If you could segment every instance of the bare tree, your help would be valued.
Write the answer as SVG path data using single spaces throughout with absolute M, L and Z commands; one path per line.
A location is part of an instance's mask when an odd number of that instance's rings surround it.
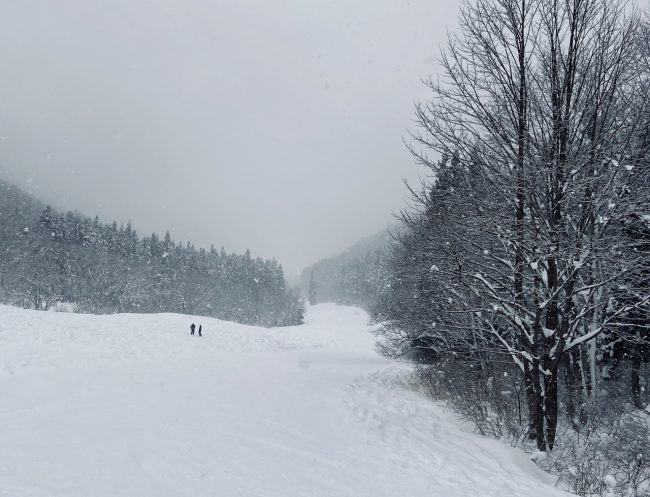
M 629 269 L 612 263 L 619 255 L 616 222 L 624 209 L 626 185 L 630 182 L 630 162 L 641 118 L 635 100 L 642 89 L 638 45 L 639 17 L 633 12 L 627 14 L 621 0 L 479 0 L 463 8 L 460 23 L 461 35 L 452 37 L 442 59 L 444 74 L 440 81 L 428 81 L 432 99 L 417 106 L 416 115 L 420 130 L 410 145 L 415 158 L 438 177 L 445 173 L 429 152 L 456 158 L 455 173 L 466 184 L 450 196 L 457 204 L 453 227 L 441 249 L 447 274 L 441 278 L 457 291 L 444 320 L 449 336 L 471 322 L 485 344 L 505 352 L 522 371 L 529 413 L 529 436 L 537 440 L 539 450 L 552 449 L 556 438 L 559 368 L 566 365 L 575 407 L 584 401 L 582 347 L 595 339 L 622 310 L 606 314 L 607 299 L 604 292 L 622 278 Z M 436 189 L 435 181 L 424 189 Z M 643 307 L 648 299 L 634 303 Z
M 22 277 L 20 281 L 20 286 L 23 292 L 35 310 L 48 311 L 52 305 L 58 300 L 60 293 L 56 283 L 51 280 L 48 275 L 41 272 Z

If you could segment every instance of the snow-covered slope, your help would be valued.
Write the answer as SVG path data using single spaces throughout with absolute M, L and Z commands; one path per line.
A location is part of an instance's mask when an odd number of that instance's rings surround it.
M 350 497 L 566 496 L 552 486 L 552 478 L 536 468 L 522 453 L 492 440 L 481 438 L 443 409 L 408 388 L 405 381 L 409 367 L 388 362 L 374 353 L 374 336 L 368 332 L 366 313 L 354 308 L 322 305 L 310 308 L 305 326 L 267 330 L 210 319 L 169 314 L 96 316 L 27 311 L 0 306 L 0 496 L 169 497 L 189 496 Z M 204 337 L 189 336 L 189 323 L 203 324 Z

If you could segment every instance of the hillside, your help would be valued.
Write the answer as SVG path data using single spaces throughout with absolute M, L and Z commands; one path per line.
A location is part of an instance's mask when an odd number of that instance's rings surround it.
M 207 496 L 252 497 L 421 497 L 442 496 L 557 497 L 568 495 L 553 487 L 553 478 L 536 468 L 523 452 L 478 436 L 452 414 L 408 386 L 409 367 L 390 362 L 374 353 L 374 336 L 368 332 L 367 315 L 359 309 L 322 305 L 310 308 L 303 326 L 269 330 L 206 318 L 174 314 L 124 314 L 101 316 L 29 311 L 0 305 L 0 387 L 4 398 L 0 418 L 0 495 L 15 497 L 149 497 Z M 202 323 L 205 337 L 188 336 L 189 322 Z
M 21 231 L 26 227 L 31 227 L 27 223 L 37 219 L 40 214 L 45 207 L 43 203 L 30 194 L 8 183 L 0 181 L 0 218 L 2 229 L 12 229 Z
M 391 231 L 396 226 L 392 226 L 373 235 L 361 239 L 343 252 L 330 258 L 323 259 L 304 269 L 301 275 L 301 287 L 307 296 L 311 288 L 316 285 L 315 302 L 334 302 L 349 305 L 358 305 L 367 308 L 371 307 L 383 287 L 385 263 L 392 243 Z
M 155 233 L 141 237 L 130 224 L 105 223 L 74 212 L 63 213 L 44 205 L 32 196 L 13 186 L 0 182 L 0 302 L 46 310 L 60 302 L 70 303 L 77 311 L 95 313 L 128 312 L 167 312 L 198 313 L 249 324 L 276 326 L 302 323 L 303 307 L 297 292 L 287 285 L 282 267 L 276 260 L 253 258 L 248 250 L 245 254 L 228 254 L 224 250 L 196 248 L 189 242 L 182 244 L 173 240 L 168 231 L 163 237 Z

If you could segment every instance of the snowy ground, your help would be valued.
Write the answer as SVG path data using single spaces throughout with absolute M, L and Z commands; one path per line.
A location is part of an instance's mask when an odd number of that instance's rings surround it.
M 204 326 L 204 338 L 188 336 L 190 317 L 173 314 L 99 316 L 36 312 L 0 306 L 0 496 L 161 497 L 170 496 L 357 497 L 554 496 L 567 495 L 552 487 L 553 478 L 537 469 L 522 452 L 473 434 L 468 426 L 406 386 L 407 366 L 391 363 L 374 353 L 374 337 L 367 332 L 366 315 L 358 309 L 326 305 L 310 308 L 305 326 L 271 330 L 248 327 L 207 318 L 193 319 Z

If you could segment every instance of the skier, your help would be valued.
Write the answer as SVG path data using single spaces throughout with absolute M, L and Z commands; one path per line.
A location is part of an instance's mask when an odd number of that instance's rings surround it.
M 191 335 L 194 335 L 195 333 L 195 325 L 193 322 L 190 327 L 191 331 Z
M 198 336 L 202 336 L 202 325 L 199 325 L 198 332 Z

